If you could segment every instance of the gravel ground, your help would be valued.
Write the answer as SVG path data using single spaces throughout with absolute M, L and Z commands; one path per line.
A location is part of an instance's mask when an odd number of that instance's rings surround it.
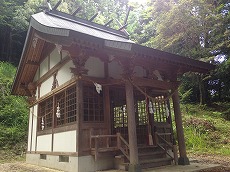
M 202 170 L 199 172 L 230 172 L 230 157 L 228 156 L 207 155 L 206 155 L 189 155 L 191 161 L 192 159 L 199 163 L 216 164 L 218 164 L 222 166 L 223 167 L 219 167 L 208 170 Z M 43 167 L 35 166 L 36 165 L 27 164 L 24 162 L 13 162 L 11 163 L 0 163 L 0 172 L 62 172 L 60 171 Z

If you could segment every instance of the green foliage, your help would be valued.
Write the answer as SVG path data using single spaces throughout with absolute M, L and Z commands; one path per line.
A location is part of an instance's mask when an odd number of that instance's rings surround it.
M 223 115 L 225 112 L 229 111 L 230 103 L 226 102 L 224 103 L 216 103 L 210 106 L 205 106 L 186 104 L 182 104 L 182 109 L 184 125 L 184 129 L 186 141 L 187 150 L 192 153 L 196 153 L 197 152 L 202 153 L 206 153 L 226 155 L 230 155 L 230 135 L 229 130 L 230 132 L 230 121 L 226 120 Z
M 0 83 L 1 87 L 0 94 L 1 99 L 0 100 L 0 147 L 4 149 L 5 148 L 11 148 L 13 147 L 17 144 L 21 142 L 26 142 L 27 134 L 27 133 L 28 111 L 26 99 L 24 97 L 16 96 L 11 95 L 11 87 L 16 70 L 16 68 L 12 65 L 10 63 L 0 62 Z
M 207 101 L 224 101 L 229 100 L 229 78 L 228 63 L 222 64 L 217 61 L 218 57 L 223 58 L 223 55 L 227 61 L 229 57 L 230 34 L 229 27 L 229 17 L 230 5 L 225 1 L 218 1 L 217 5 L 210 1 L 200 0 L 195 1 L 189 0 L 178 0 L 180 1 L 172 0 L 171 1 L 165 0 L 153 0 L 148 2 L 148 7 L 144 8 L 139 19 L 139 26 L 134 31 L 134 38 L 140 43 L 147 46 L 196 59 L 199 60 L 218 64 L 217 71 L 213 72 L 212 75 L 187 74 L 182 77 L 182 86 L 180 90 L 181 95 L 184 95 L 183 101 L 190 102 L 199 102 L 202 104 L 210 102 Z

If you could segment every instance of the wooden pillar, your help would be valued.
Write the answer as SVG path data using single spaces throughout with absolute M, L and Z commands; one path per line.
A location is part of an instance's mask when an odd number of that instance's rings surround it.
M 79 78 L 76 83 L 76 98 L 77 102 L 76 105 L 77 113 L 76 111 L 77 117 L 77 123 L 76 140 L 76 153 L 77 151 L 80 156 L 82 150 L 81 147 L 82 143 L 81 142 L 81 126 L 82 122 L 83 108 L 83 89 L 82 82 Z
M 173 95 L 172 98 L 173 102 L 174 112 L 176 127 L 177 136 L 178 140 L 179 152 L 180 156 L 178 160 L 178 165 L 190 165 L 189 160 L 186 153 L 186 149 L 184 135 L 183 127 L 182 122 L 182 117 L 180 107 L 179 101 L 180 103 L 179 97 L 178 90 L 176 90 Z
M 130 159 L 129 172 L 141 172 L 140 163 L 139 165 L 138 158 L 138 152 L 137 143 L 136 126 L 135 113 L 134 106 L 134 102 L 133 87 L 132 83 L 130 81 L 126 81 L 125 84 L 126 96 L 126 100 L 128 119 L 128 129 L 129 141 Z

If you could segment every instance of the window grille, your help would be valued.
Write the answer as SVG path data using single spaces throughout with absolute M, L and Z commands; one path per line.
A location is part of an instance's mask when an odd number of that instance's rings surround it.
M 128 121 L 127 112 L 126 105 L 123 105 L 119 106 L 113 107 L 114 119 L 114 126 L 115 128 L 122 127 L 127 127 L 128 125 Z
M 167 110 L 168 112 L 167 107 L 168 109 L 167 102 L 168 101 L 162 100 L 165 98 L 162 96 L 158 96 L 160 97 L 156 97 L 156 101 L 153 102 L 154 114 L 154 121 L 157 122 L 166 122 L 168 117 Z
M 66 90 L 66 122 L 69 123 L 76 121 L 76 102 L 77 104 L 76 99 L 76 87 L 74 87 L 76 86 L 72 87 Z
M 138 124 L 140 125 L 144 125 L 148 124 L 148 117 L 146 109 L 146 100 L 139 100 L 138 99 L 137 104 L 136 106 L 138 107 L 135 107 L 136 112 L 138 116 Z
M 76 102 L 77 104 L 76 95 L 76 86 L 75 85 L 71 87 L 70 87 L 58 94 L 53 97 L 49 98 L 41 103 L 39 105 L 38 124 L 38 130 L 43 130 L 51 128 L 53 125 L 53 115 L 55 119 L 55 123 L 54 127 L 56 127 L 64 125 L 68 123 L 71 123 L 76 121 Z M 60 108 L 60 118 L 57 118 L 56 114 L 58 105 Z M 53 101 L 54 97 L 55 99 L 54 103 Z
M 39 129 L 38 127 L 39 130 L 48 129 L 52 127 L 52 123 L 53 107 L 53 98 L 50 98 L 46 100 L 40 104 L 39 109 L 38 125 Z M 44 123 L 44 124 L 41 123 L 45 122 Z
M 55 118 L 57 119 L 56 121 L 56 125 L 59 126 L 65 124 L 65 115 L 66 117 L 65 113 L 66 115 L 65 106 L 65 92 L 63 92 L 59 94 L 56 96 L 56 106 L 55 106 L 56 108 L 59 104 L 60 110 L 60 118 Z
M 99 122 L 104 121 L 103 100 L 103 96 L 102 94 L 98 94 L 94 86 L 92 86 L 84 85 L 83 90 L 83 98 L 84 108 L 83 106 L 84 112 L 84 121 L 89 122 Z

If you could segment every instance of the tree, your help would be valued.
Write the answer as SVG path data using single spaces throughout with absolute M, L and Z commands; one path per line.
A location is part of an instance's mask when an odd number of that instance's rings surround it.
M 24 36 L 22 39 L 21 36 L 22 33 L 21 33 L 14 29 L 14 23 L 13 19 L 15 14 L 15 11 L 26 1 L 24 0 L 13 0 L 9 2 L 4 0 L 0 2 L 0 17 L 0 39 L 2 40 L 0 44 L 0 52 L 1 52 L 0 56 L 0 60 L 12 61 L 16 60 L 17 62 L 17 57 L 16 57 L 19 52 L 21 52 L 22 47 L 21 42 L 22 41 L 23 41 Z
M 147 46 L 159 49 L 173 53 L 208 62 L 216 63 L 215 57 L 218 55 L 212 52 L 218 52 L 219 56 L 224 50 L 230 51 L 226 46 L 222 46 L 222 50 L 218 50 L 217 47 L 224 44 L 229 46 L 229 37 L 221 36 L 227 33 L 223 34 L 223 31 L 230 27 L 225 24 L 220 30 L 220 25 L 223 25 L 224 21 L 228 20 L 227 17 L 223 16 L 223 10 L 226 14 L 226 2 L 221 2 L 218 4 L 213 3 L 213 1 L 199 0 L 195 1 L 189 0 L 153 0 L 149 2 L 149 8 L 143 13 L 147 15 L 147 24 L 141 32 L 148 34 L 149 30 L 152 30 L 152 37 L 146 37 L 146 41 L 141 43 Z M 208 85 L 211 75 L 193 74 L 187 74 L 183 77 L 189 77 L 192 81 L 195 77 L 198 84 L 193 85 L 187 90 L 180 89 L 182 94 L 191 89 L 191 95 L 196 95 L 195 91 L 199 90 L 199 99 L 195 100 L 203 104 L 207 102 L 207 98 L 211 96 L 211 92 L 206 88 L 213 89 Z M 219 31 L 218 35 L 214 34 L 214 31 Z M 187 86 L 182 86 L 182 88 L 187 88 Z M 197 88 L 190 89 L 195 86 Z
M 26 99 L 24 97 L 16 96 L 11 95 L 11 86 L 13 82 L 14 76 L 16 72 L 16 68 L 12 65 L 9 63 L 4 62 L 0 62 L 0 98 L 1 96 L 0 105 L 0 122 L 1 120 L 0 127 L 0 147 L 2 148 L 6 147 L 11 148 L 15 146 L 18 143 L 26 140 L 27 136 L 28 111 Z

